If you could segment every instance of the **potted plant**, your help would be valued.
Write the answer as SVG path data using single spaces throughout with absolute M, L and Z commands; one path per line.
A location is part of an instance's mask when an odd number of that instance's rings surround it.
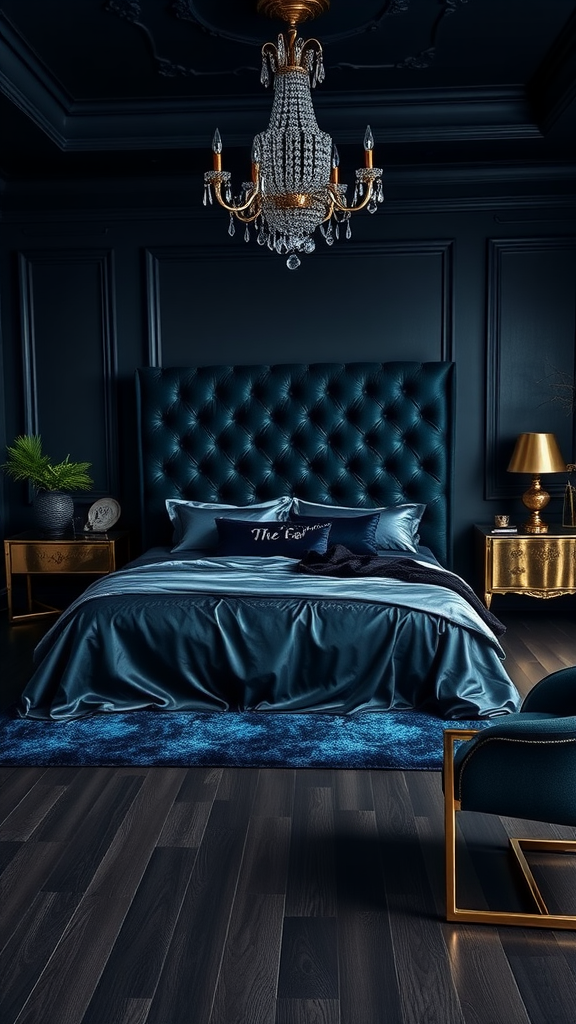
M 60 536 L 70 528 L 73 520 L 74 504 L 68 491 L 89 489 L 94 483 L 87 472 L 91 464 L 87 462 L 71 462 L 68 454 L 61 463 L 53 463 L 49 456 L 43 453 L 41 436 L 37 435 L 23 435 L 16 438 L 12 445 L 7 447 L 7 458 L 2 467 L 9 477 L 15 480 L 28 480 L 35 489 L 34 506 L 37 523 L 43 533 L 53 536 Z

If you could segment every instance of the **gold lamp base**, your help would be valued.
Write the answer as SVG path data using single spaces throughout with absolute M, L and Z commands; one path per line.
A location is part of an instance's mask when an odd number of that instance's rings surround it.
M 544 534 L 548 532 L 548 524 L 541 519 L 540 513 L 548 504 L 550 500 L 550 494 L 541 486 L 540 477 L 535 474 L 532 479 L 532 483 L 522 496 L 523 504 L 530 510 L 531 514 L 527 522 L 523 524 L 523 530 L 528 533 L 533 534 Z
M 542 488 L 539 474 L 564 472 L 566 464 L 561 454 L 554 434 L 546 433 L 524 433 L 519 435 L 508 468 L 508 472 L 519 472 L 532 473 L 532 484 L 522 496 L 523 503 L 532 513 L 523 528 L 526 532 L 532 534 L 544 534 L 548 532 L 548 527 L 540 517 L 541 510 L 547 506 L 551 496 Z

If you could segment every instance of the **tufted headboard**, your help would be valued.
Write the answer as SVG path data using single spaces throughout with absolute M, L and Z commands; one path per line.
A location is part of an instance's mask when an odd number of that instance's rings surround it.
M 430 547 L 445 566 L 451 561 L 451 515 L 454 367 L 450 362 L 407 362 L 378 362 L 143 368 L 136 371 L 143 546 L 170 543 L 171 530 L 164 503 L 168 496 L 236 504 L 259 502 L 288 493 L 312 501 L 365 508 L 419 501 L 428 505 L 420 529 L 422 543 Z

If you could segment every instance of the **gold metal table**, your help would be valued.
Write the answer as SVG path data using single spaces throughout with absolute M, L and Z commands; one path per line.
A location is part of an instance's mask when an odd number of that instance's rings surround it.
M 519 532 L 515 534 L 493 534 L 490 527 L 477 525 L 474 530 L 479 577 L 482 582 L 484 603 L 489 608 L 494 594 L 523 594 L 533 597 L 546 599 L 576 593 L 576 531 L 551 525 L 547 534 L 530 534 Z
M 32 580 L 35 576 L 49 574 L 83 574 L 91 576 L 103 576 L 117 569 L 129 560 L 129 533 L 125 531 L 111 531 L 106 534 L 89 534 L 85 537 L 68 537 L 53 539 L 39 537 L 37 533 L 26 532 L 4 540 L 7 593 L 8 619 L 11 623 L 58 614 L 61 609 L 35 601 L 33 595 Z M 24 611 L 14 611 L 14 579 L 18 575 L 26 578 L 26 602 Z

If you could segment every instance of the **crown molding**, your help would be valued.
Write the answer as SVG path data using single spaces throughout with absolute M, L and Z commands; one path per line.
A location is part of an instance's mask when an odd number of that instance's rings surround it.
M 57 99 L 35 79 L 16 88 L 12 80 L 6 85 L 5 75 L 0 75 L 0 89 L 54 141 L 60 150 L 68 152 L 161 149 L 208 149 L 216 117 L 227 147 L 249 147 L 255 133 L 269 120 L 270 98 L 251 97 L 227 100 L 225 106 L 214 100 L 199 102 L 176 100 L 93 103 L 67 102 Z M 521 90 L 511 88 L 503 90 L 414 90 L 376 95 L 366 93 L 331 95 L 316 98 L 315 108 L 323 129 L 333 134 L 341 145 L 359 143 L 365 122 L 370 121 L 379 143 L 488 140 L 497 139 L 539 138 L 542 132 L 532 120 L 528 101 Z M 3 57 L 0 39 L 0 63 Z
M 170 99 L 155 101 L 109 99 L 101 102 L 79 100 L 69 94 L 48 70 L 5 15 L 0 10 L 0 91 L 54 142 L 61 152 L 208 149 L 216 120 L 227 148 L 248 148 L 254 135 L 269 118 L 271 97 L 254 82 L 255 95 L 219 99 Z M 513 86 L 494 89 L 431 89 L 391 90 L 383 93 L 318 91 L 313 102 L 322 128 L 334 136 L 340 145 L 357 145 L 362 136 L 360 126 L 369 121 L 379 144 L 541 139 L 564 117 L 574 117 L 576 131 L 576 16 L 575 12 L 525 89 Z M 410 0 L 391 0 L 376 20 L 408 12 Z M 133 21 L 141 6 L 138 0 L 116 0 Z M 464 0 L 442 0 L 441 18 L 454 14 Z M 179 0 L 180 11 L 195 17 L 193 0 Z M 358 31 L 367 31 L 365 24 Z
M 576 100 L 576 10 L 550 49 L 528 85 L 528 94 L 531 100 L 535 116 L 544 133 L 549 132 L 558 120 L 567 113 Z
M 24 42 L 2 11 L 0 11 L 0 91 L 31 119 L 37 126 L 41 128 L 60 149 L 66 149 L 66 116 L 71 104 L 71 99 L 41 63 L 33 52 Z
M 0 90 L 64 152 L 206 148 L 213 133 L 216 115 L 227 146 L 242 147 L 250 145 L 253 135 L 268 119 L 272 100 L 264 90 L 257 95 L 228 98 L 224 100 L 170 99 L 155 101 L 109 99 L 101 102 L 77 100 L 64 91 L 22 39 L 5 16 L 0 12 Z M 498 89 L 432 89 L 392 90 L 378 94 L 357 91 L 342 93 L 318 92 L 314 105 L 324 129 L 337 137 L 341 145 L 358 143 L 361 125 L 369 119 L 380 143 L 536 138 L 542 135 L 524 90 L 515 86 Z

